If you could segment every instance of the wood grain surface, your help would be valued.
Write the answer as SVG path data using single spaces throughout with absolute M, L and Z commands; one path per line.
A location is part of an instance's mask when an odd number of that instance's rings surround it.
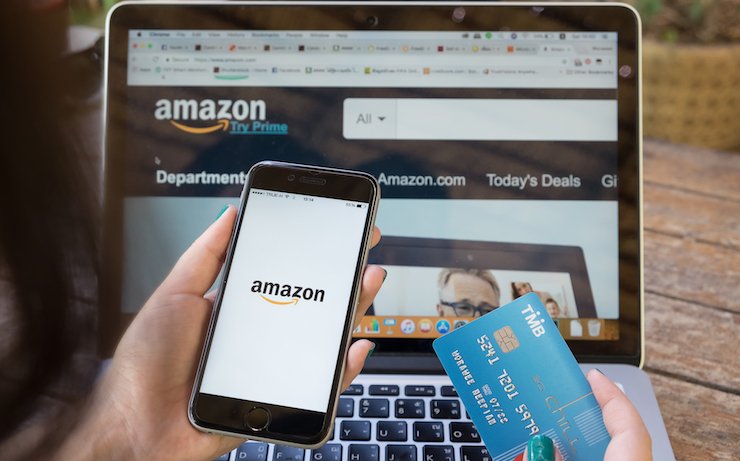
M 644 148 L 644 223 L 646 360 L 645 369 L 651 377 L 677 460 L 740 460 L 740 154 L 711 151 L 693 147 L 673 145 L 656 141 L 646 141 Z

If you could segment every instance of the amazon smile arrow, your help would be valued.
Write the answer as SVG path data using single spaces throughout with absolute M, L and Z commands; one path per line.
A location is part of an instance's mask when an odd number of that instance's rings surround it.
M 219 119 L 217 124 L 212 126 L 206 127 L 191 127 L 177 122 L 173 120 L 169 121 L 177 128 L 183 131 L 194 134 L 205 134 L 210 133 L 221 130 L 226 131 L 229 127 L 230 123 L 228 119 Z
M 266 301 L 272 304 L 277 305 L 287 305 L 292 304 L 296 305 L 298 303 L 299 299 L 300 298 L 295 297 L 290 300 L 286 301 L 278 301 L 272 300 L 268 298 L 263 295 L 260 295 L 261 298 Z

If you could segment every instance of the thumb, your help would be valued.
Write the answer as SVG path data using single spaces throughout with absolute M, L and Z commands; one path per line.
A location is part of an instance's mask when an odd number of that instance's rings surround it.
M 179 259 L 167 277 L 156 291 L 158 295 L 187 294 L 202 296 L 210 288 L 217 277 L 225 258 L 236 215 L 236 208 L 228 204 L 227 207 L 215 221 L 191 245 Z
M 606 428 L 612 439 L 608 446 L 605 456 L 605 461 L 612 461 L 628 459 L 634 461 L 648 461 L 652 460 L 651 438 L 638 412 L 626 395 L 610 380 L 598 370 L 593 369 L 588 372 L 587 378 L 592 388 L 595 397 L 601 407 Z

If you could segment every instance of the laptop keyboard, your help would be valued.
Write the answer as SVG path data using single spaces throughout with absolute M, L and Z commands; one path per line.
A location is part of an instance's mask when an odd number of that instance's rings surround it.
M 334 431 L 330 440 L 321 448 L 310 450 L 251 441 L 243 444 L 236 450 L 219 457 L 217 461 L 491 461 L 490 456 L 462 405 L 454 388 L 449 385 L 436 385 L 352 384 L 340 397 Z
M 446 376 L 438 375 L 413 376 L 393 375 L 362 375 L 340 396 L 334 430 L 331 439 L 321 448 L 310 450 L 251 441 L 243 444 L 237 449 L 218 458 L 217 461 L 493 461 L 449 380 Z M 410 383 L 419 378 L 435 384 L 383 384 L 382 382 L 404 381 Z M 615 383 L 623 390 L 622 383 Z

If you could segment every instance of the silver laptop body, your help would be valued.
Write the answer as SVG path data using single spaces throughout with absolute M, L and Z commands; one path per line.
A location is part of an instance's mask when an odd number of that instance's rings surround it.
M 181 253 L 226 202 L 238 203 L 242 174 L 256 161 L 272 159 L 359 169 L 375 174 L 384 189 L 377 222 L 385 236 L 372 261 L 389 268 L 387 283 L 354 334 L 378 344 L 364 372 L 343 396 L 333 438 L 323 449 L 307 451 L 250 442 L 220 459 L 263 461 L 494 461 L 487 453 L 431 349 L 432 339 L 474 318 L 465 314 L 464 303 L 478 309 L 441 275 L 452 268 L 494 280 L 487 306 L 502 305 L 528 289 L 555 303 L 554 318 L 585 371 L 596 367 L 619 384 L 634 403 L 651 431 L 655 460 L 675 460 L 649 379 L 641 369 L 643 354 L 641 193 L 640 24 L 635 10 L 620 4 L 531 3 L 280 2 L 124 3 L 110 11 L 106 34 L 105 214 L 102 295 L 101 348 L 111 353 L 121 333 Z

